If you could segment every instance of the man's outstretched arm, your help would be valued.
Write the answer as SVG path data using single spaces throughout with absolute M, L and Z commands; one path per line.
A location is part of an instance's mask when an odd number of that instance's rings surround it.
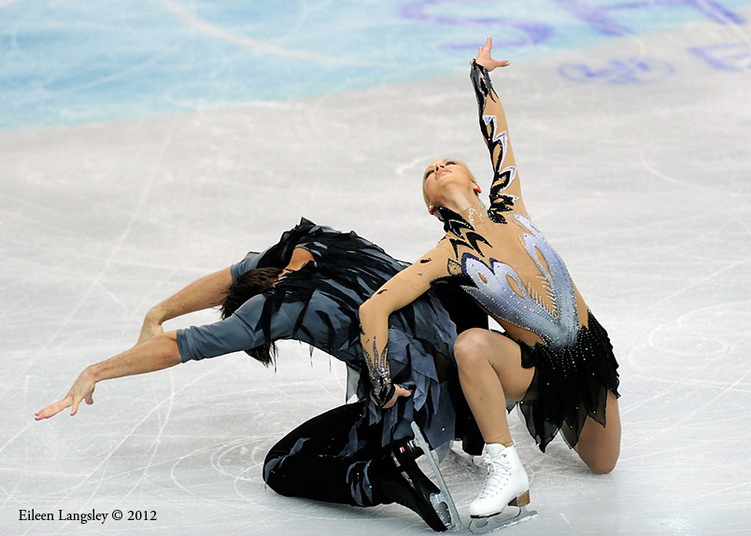
M 104 361 L 87 367 L 79 376 L 65 397 L 61 400 L 46 407 L 35 414 L 35 420 L 40 421 L 52 417 L 66 408 L 72 406 L 71 416 L 76 414 L 81 401 L 93 405 L 93 393 L 96 385 L 99 381 L 161 370 L 181 363 L 177 342 L 176 331 L 159 334 L 134 347 L 129 350 Z

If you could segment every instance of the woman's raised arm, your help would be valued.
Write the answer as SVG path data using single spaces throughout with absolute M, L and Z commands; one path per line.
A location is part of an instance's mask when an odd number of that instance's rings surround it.
M 489 36 L 484 46 L 480 47 L 476 58 L 471 62 L 472 68 L 470 74 L 478 104 L 480 129 L 489 150 L 494 173 L 490 194 L 491 206 L 488 210 L 489 216 L 497 223 L 505 222 L 502 213 L 511 210 L 516 200 L 522 195 L 516 175 L 516 166 L 514 154 L 509 139 L 506 115 L 500 100 L 492 85 L 489 72 L 499 67 L 509 66 L 508 60 L 499 61 L 491 58 L 492 40 Z

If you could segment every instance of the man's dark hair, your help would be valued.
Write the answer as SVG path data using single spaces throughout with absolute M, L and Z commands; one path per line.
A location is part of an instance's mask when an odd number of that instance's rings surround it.
M 274 267 L 253 269 L 240 275 L 228 288 L 223 302 L 221 306 L 221 315 L 222 319 L 228 318 L 244 303 L 255 296 L 273 287 L 282 271 L 281 269 Z M 259 346 L 245 350 L 246 353 L 266 366 L 268 366 L 276 359 L 277 351 L 273 341 L 269 341 Z

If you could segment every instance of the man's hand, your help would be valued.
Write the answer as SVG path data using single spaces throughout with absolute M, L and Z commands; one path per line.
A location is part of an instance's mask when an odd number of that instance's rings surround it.
M 91 375 L 90 368 L 86 368 L 79 376 L 69 391 L 65 398 L 39 411 L 34 415 L 37 421 L 49 418 L 57 414 L 66 408 L 72 406 L 71 416 L 75 415 L 82 400 L 90 405 L 94 403 L 93 398 L 93 394 L 96 384 Z
M 492 38 L 488 37 L 484 46 L 479 47 L 478 53 L 475 62 L 485 68 L 489 72 L 493 70 L 497 67 L 506 67 L 511 63 L 507 60 L 498 61 L 491 58 L 492 43 Z

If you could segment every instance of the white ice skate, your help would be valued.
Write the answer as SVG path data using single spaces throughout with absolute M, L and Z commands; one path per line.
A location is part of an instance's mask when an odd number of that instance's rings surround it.
M 514 446 L 506 447 L 500 444 L 486 444 L 483 459 L 487 468 L 486 480 L 482 490 L 477 498 L 470 505 L 470 515 L 472 519 L 469 528 L 472 533 L 479 534 L 510 526 L 530 519 L 536 515 L 537 511 L 527 511 L 526 506 L 529 502 L 529 479 L 522 465 Z

